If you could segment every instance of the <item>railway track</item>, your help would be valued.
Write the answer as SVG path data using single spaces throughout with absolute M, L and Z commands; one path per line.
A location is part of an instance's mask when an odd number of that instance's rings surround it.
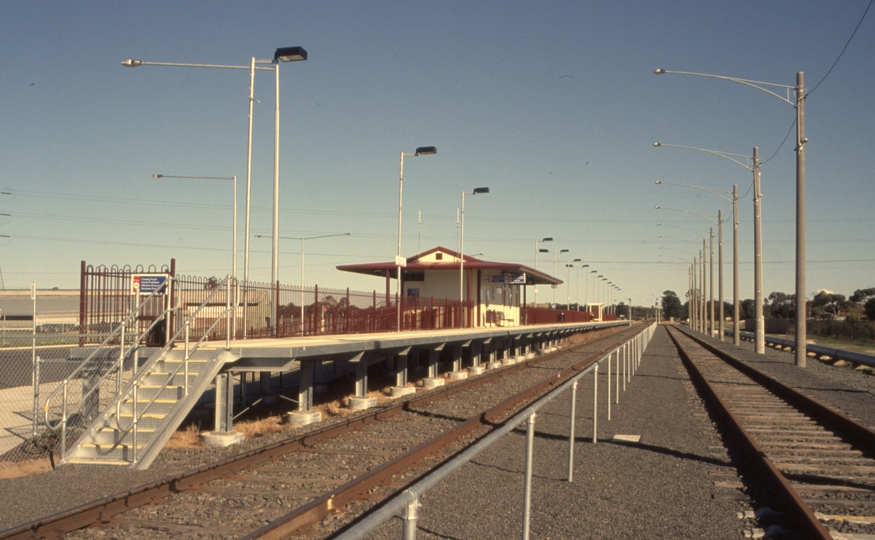
M 0 538 L 56 538 L 81 539 L 104 538 L 254 538 L 325 537 L 341 529 L 400 489 L 489 432 L 496 425 L 640 331 L 640 327 L 617 332 L 568 349 L 500 369 L 385 407 L 357 414 L 342 422 L 310 433 L 128 491 L 1 532 Z
M 786 526 L 804 538 L 834 539 L 829 529 L 843 521 L 862 525 L 875 533 L 875 432 L 737 360 L 675 328 L 668 330 L 694 380 L 739 442 L 753 466 L 790 519 Z

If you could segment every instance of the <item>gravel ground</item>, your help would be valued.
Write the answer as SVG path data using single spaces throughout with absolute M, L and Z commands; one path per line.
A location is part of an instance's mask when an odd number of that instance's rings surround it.
M 660 328 L 646 351 L 640 368 L 612 408 L 612 420 L 607 420 L 604 367 L 599 372 L 598 443 L 591 443 L 593 376 L 584 377 L 578 389 L 574 483 L 567 483 L 569 399 L 563 395 L 537 415 L 536 426 L 531 533 L 535 538 L 723 538 L 740 539 L 756 522 L 740 520 L 737 513 L 752 509 L 736 489 L 716 486 L 715 482 L 738 483 L 735 471 L 686 376 L 676 352 L 665 331 Z M 521 428 L 506 437 L 423 497 L 417 538 L 518 538 L 522 530 L 523 477 L 525 462 L 525 430 Z M 393 519 L 370 537 L 376 539 L 400 538 L 400 519 Z M 639 444 L 609 442 L 613 434 L 641 434 Z
M 851 366 L 837 367 L 809 356 L 806 368 L 795 367 L 795 354 L 766 347 L 764 355 L 755 354 L 753 342 L 743 342 L 737 347 L 728 342 L 721 342 L 717 339 L 695 334 L 728 353 L 816 400 L 829 405 L 870 428 L 875 429 L 875 377 L 872 370 L 856 370 Z
M 531 532 L 535 538 L 743 538 L 753 527 L 766 527 L 770 523 L 750 516 L 740 520 L 737 513 L 753 510 L 748 499 L 737 488 L 741 486 L 735 467 L 696 394 L 665 331 L 660 328 L 647 350 L 641 366 L 617 404 L 612 404 L 612 421 L 607 421 L 604 366 L 599 374 L 599 443 L 591 443 L 593 376 L 584 377 L 578 390 L 574 483 L 566 482 L 569 397 L 562 396 L 538 414 Z M 523 474 L 525 458 L 524 425 L 424 497 L 420 521 L 419 538 L 498 538 L 519 536 L 522 529 Z M 290 437 L 290 431 L 254 439 L 233 447 L 164 451 L 148 471 L 96 469 L 64 467 L 50 473 L 0 481 L 0 530 L 213 461 Z M 740 348 L 714 340 L 718 345 L 740 353 L 743 359 L 849 414 L 867 425 L 875 427 L 875 377 L 849 368 L 835 368 L 811 359 L 805 371 L 793 366 L 793 355 L 769 349 L 764 357 L 753 354 L 749 343 Z M 436 403 L 427 406 L 432 414 L 454 418 L 466 416 L 465 407 Z M 394 518 L 372 538 L 400 538 L 400 520 Z M 637 434 L 643 436 L 639 444 L 611 443 L 613 434 Z M 768 509 L 758 509 L 758 514 L 768 514 Z
M 349 416 L 329 418 L 318 424 L 252 439 L 240 444 L 225 448 L 165 449 L 147 471 L 141 471 L 113 468 L 61 467 L 51 472 L 24 477 L 0 480 L 0 531 L 108 496 L 159 480 L 165 477 L 287 439 L 316 427 L 347 420 Z M 472 414 L 471 403 L 459 405 L 443 404 L 439 401 L 427 406 L 433 414 L 446 416 L 450 418 L 466 418 Z M 524 375 L 511 385 L 522 389 L 543 378 L 546 373 L 536 370 L 523 370 Z M 489 399 L 487 393 L 498 396 L 507 391 L 493 388 L 499 384 L 482 387 L 477 391 L 481 398 Z M 503 377 L 504 383 L 509 377 Z

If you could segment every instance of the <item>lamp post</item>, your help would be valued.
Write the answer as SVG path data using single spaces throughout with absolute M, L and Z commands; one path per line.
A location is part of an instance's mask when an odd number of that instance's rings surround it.
M 433 155 L 437 153 L 435 146 L 423 146 L 417 148 L 413 154 L 401 151 L 400 156 L 399 189 L 398 233 L 398 241 L 396 261 L 396 321 L 396 331 L 401 331 L 401 321 L 402 267 L 406 265 L 406 261 L 402 256 L 402 226 L 403 186 L 404 178 L 403 174 L 405 157 L 417 157 L 421 155 Z
M 237 179 L 236 175 L 229 177 L 199 176 L 173 175 L 153 174 L 152 177 L 158 179 L 166 178 L 177 179 L 221 180 L 232 180 L 232 188 L 233 192 L 232 203 L 233 207 L 232 216 L 232 269 L 231 276 L 237 277 Z
M 291 237 L 279 236 L 278 239 L 300 240 L 301 244 L 301 264 L 300 279 L 301 301 L 300 309 L 301 327 L 301 333 L 303 336 L 304 330 L 304 297 L 305 253 L 305 246 L 304 242 L 307 240 L 319 239 L 344 236 L 352 236 L 351 232 L 344 233 L 304 237 Z M 256 235 L 256 238 L 262 238 L 265 236 L 260 235 Z
M 250 197 L 251 189 L 252 137 L 252 122 L 253 116 L 255 72 L 259 70 L 271 70 L 275 72 L 276 99 L 275 114 L 274 139 L 273 226 L 272 283 L 276 283 L 278 276 L 277 240 L 278 230 L 279 165 L 279 120 L 280 116 L 279 97 L 279 62 L 306 61 L 308 56 L 307 51 L 300 46 L 276 48 L 273 60 L 258 60 L 252 56 L 249 66 L 184 63 L 152 62 L 132 59 L 122 60 L 122 65 L 128 67 L 151 66 L 208 68 L 229 69 L 248 69 L 250 73 L 249 112 L 247 159 L 246 203 L 245 218 L 244 277 L 244 281 L 248 282 L 249 278 Z M 258 67 L 269 63 L 272 67 Z
M 672 74 L 689 75 L 720 79 L 745 85 L 767 93 L 794 107 L 796 112 L 796 281 L 796 293 L 795 364 L 799 367 L 806 367 L 807 363 L 806 290 L 806 242 L 805 219 L 805 145 L 808 141 L 804 133 L 804 105 L 806 96 L 804 90 L 804 72 L 796 72 L 796 86 L 778 84 L 738 78 L 693 72 L 671 71 L 659 68 L 653 71 L 657 74 Z M 755 200 L 758 205 L 760 197 L 757 149 L 754 149 L 754 164 Z M 764 341 L 762 347 L 758 339 L 757 344 L 757 353 L 764 353 Z M 760 297 L 756 307 L 758 313 L 762 311 L 762 298 Z M 783 89 L 785 93 L 783 96 L 770 88 Z M 761 237 L 755 231 L 755 243 L 761 242 Z M 757 334 L 760 335 L 759 326 L 761 319 L 757 317 Z M 791 102 L 790 95 L 792 91 L 795 95 L 795 100 Z
M 697 254 L 689 251 L 662 246 L 658 246 L 660 250 L 668 250 L 675 251 L 692 256 L 692 263 L 690 267 L 690 283 L 689 306 L 689 310 L 690 328 L 694 330 L 699 330 L 699 296 L 696 283 L 698 279 L 697 264 Z M 703 232 L 693 229 L 687 229 L 703 236 Z M 665 224 L 657 223 L 660 226 L 666 226 Z
M 733 334 L 733 341 L 734 345 L 740 345 L 740 309 L 738 293 L 738 285 L 739 275 L 738 268 L 739 264 L 738 257 L 738 210 L 737 206 L 738 200 L 737 184 L 733 185 L 730 199 L 722 194 L 731 192 L 692 185 L 668 182 L 656 181 L 656 185 L 674 185 L 699 189 L 717 195 L 732 204 L 733 239 L 733 319 L 734 323 Z M 719 289 L 719 303 L 721 307 L 720 340 L 724 340 L 724 323 L 722 315 L 724 302 L 723 298 L 722 249 L 723 244 L 721 211 L 718 210 L 720 258 Z
M 614 314 L 615 310 L 613 309 L 614 295 L 614 284 L 608 280 L 606 287 L 606 298 L 608 302 L 609 306 L 609 312 Z
M 561 249 L 558 251 L 552 251 L 553 257 L 553 271 L 552 273 L 554 277 L 556 274 L 556 259 L 557 253 L 561 254 L 562 253 L 566 253 L 570 251 L 567 249 Z M 556 286 L 553 286 L 552 291 L 553 291 L 552 306 L 554 310 L 556 307 L 556 301 L 555 297 L 556 293 Z
M 762 262 L 761 189 L 760 166 L 758 152 L 758 147 L 754 147 L 751 158 L 743 155 L 694 147 L 664 144 L 656 142 L 653 146 L 676 148 L 700 151 L 721 157 L 737 164 L 752 172 L 754 192 L 754 270 L 755 308 L 755 351 L 759 354 L 764 354 L 765 350 L 763 303 L 763 271 Z M 737 238 L 737 202 L 733 206 L 735 216 L 734 221 L 734 238 Z M 734 344 L 740 344 L 739 330 L 734 330 Z M 734 247 L 734 259 L 737 260 L 737 240 Z M 736 299 L 734 311 L 738 311 L 738 304 Z M 739 322 L 736 318 L 735 328 L 739 328 Z M 737 272 L 734 277 L 734 281 L 737 281 Z M 744 162 L 737 158 L 744 158 Z M 750 166 L 746 161 L 750 159 Z M 737 201 L 737 188 L 735 197 Z
M 539 250 L 539 242 L 537 239 L 535 242 L 535 263 L 534 267 L 537 271 L 538 257 L 538 252 L 548 252 L 548 250 Z M 537 308 L 537 291 L 538 293 L 537 285 L 535 285 L 534 290 L 534 303 Z M 546 237 L 539 241 L 542 242 L 552 242 L 554 238 L 550 237 Z
M 576 299 L 577 311 L 580 312 L 579 291 L 579 282 L 580 268 L 587 268 L 590 266 L 587 264 L 577 265 L 576 289 Z M 585 296 L 586 294 L 586 284 L 585 286 Z
M 710 328 L 703 327 L 703 332 L 708 332 L 712 337 L 715 324 L 714 313 L 714 241 L 713 228 L 710 228 L 707 234 L 697 230 L 684 227 L 677 227 L 693 231 L 703 236 L 703 250 L 708 253 L 704 243 L 706 238 L 710 238 Z M 722 246 L 722 214 L 718 209 L 718 220 L 715 221 L 706 215 L 696 212 L 685 210 L 656 206 L 656 210 L 668 210 L 682 212 L 698 216 L 710 222 L 718 225 L 720 231 L 721 245 Z M 706 282 L 704 276 L 704 260 L 702 269 L 703 275 L 703 300 L 708 302 Z M 721 275 L 719 281 L 722 288 L 722 248 L 719 251 L 720 261 L 718 270 Z M 707 322 L 707 316 L 703 311 L 703 322 Z M 719 299 L 722 307 L 722 292 Z M 658 227 L 664 224 L 657 223 Z M 722 331 L 722 321 L 721 323 L 721 333 Z
M 595 279 L 598 272 L 597 270 L 591 270 L 589 273 L 592 278 L 593 284 L 593 292 L 595 297 L 596 293 L 595 288 Z M 589 304 L 588 299 L 588 283 L 589 281 L 588 276 L 586 281 L 585 288 L 585 298 L 587 305 Z M 587 306 L 587 312 L 589 309 Z
M 465 298 L 463 294 L 464 288 L 464 243 L 465 197 L 467 195 L 487 194 L 490 192 L 488 187 L 479 187 L 470 192 L 461 191 L 461 196 L 460 241 L 460 305 L 464 306 Z M 465 317 L 466 311 L 463 307 L 462 314 L 463 312 L 463 326 L 467 328 Z
M 570 268 L 575 267 L 574 262 L 579 262 L 582 260 L 579 258 L 575 258 L 566 263 L 566 305 L 566 309 L 570 311 Z
M 691 265 L 688 269 L 688 289 L 687 294 L 689 311 L 690 329 L 697 329 L 696 322 L 696 312 L 693 308 L 693 305 L 699 305 L 695 303 L 693 276 L 694 276 Z M 656 237 L 670 239 L 696 244 L 698 243 L 692 240 L 660 235 Z M 692 252 L 659 246 L 659 249 L 666 249 L 680 252 L 689 255 L 693 255 Z M 667 256 L 678 261 L 688 262 L 690 258 L 686 258 Z M 693 229 L 688 229 L 701 235 L 702 233 Z M 659 223 L 657 225 L 667 226 L 668 225 Z M 664 255 L 660 254 L 657 256 L 661 257 Z M 687 229 L 685 226 L 681 228 Z

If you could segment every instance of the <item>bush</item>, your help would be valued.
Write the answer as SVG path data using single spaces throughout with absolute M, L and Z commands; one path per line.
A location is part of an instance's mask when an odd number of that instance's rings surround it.
M 871 341 L 875 340 L 875 323 L 870 321 L 854 320 L 850 318 L 844 321 L 826 320 L 808 320 L 807 325 L 807 332 L 809 335 L 834 338 L 839 340 L 852 341 Z

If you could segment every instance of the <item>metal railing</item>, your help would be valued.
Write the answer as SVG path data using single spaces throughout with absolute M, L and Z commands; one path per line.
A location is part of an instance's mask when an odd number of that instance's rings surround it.
M 132 463 L 136 464 L 139 459 L 138 436 L 138 423 L 142 416 L 147 413 L 162 393 L 175 379 L 179 372 L 183 371 L 183 394 L 186 398 L 189 394 L 189 364 L 191 357 L 224 319 L 225 325 L 225 348 L 230 350 L 230 339 L 233 334 L 232 327 L 236 305 L 231 301 L 237 280 L 229 275 L 211 291 L 211 292 L 191 314 L 182 321 L 181 326 L 170 338 L 161 350 L 150 357 L 149 361 L 140 368 L 140 373 L 149 373 L 153 366 L 160 361 L 179 339 L 183 339 L 183 359 L 173 371 L 168 371 L 162 384 L 157 386 L 151 398 L 141 409 L 137 401 L 140 379 L 133 379 L 118 397 L 116 403 L 116 428 L 125 434 L 132 433 Z M 212 300 L 223 288 L 225 293 L 225 307 L 208 327 L 204 328 L 200 339 L 192 345 L 190 344 L 191 332 L 191 323 L 209 306 L 213 304 Z M 132 404 L 131 419 L 130 426 L 124 427 L 121 423 L 121 405 L 129 396 Z
M 189 314 L 185 308 L 178 305 L 168 306 L 166 300 L 163 312 L 141 333 L 127 334 L 126 329 L 135 326 L 141 318 L 143 310 L 154 308 L 154 298 L 160 295 L 170 298 L 177 278 L 168 278 L 167 286 L 148 295 L 116 327 L 46 398 L 44 406 L 45 426 L 52 431 L 60 431 L 59 437 L 61 460 L 65 460 L 67 451 L 68 428 L 83 428 L 95 419 L 98 413 L 115 400 L 117 413 L 122 402 L 129 396 L 133 397 L 133 409 L 132 426 L 126 429 L 121 426 L 117 415 L 116 428 L 126 433 L 132 429 L 136 440 L 137 407 L 136 396 L 139 385 L 136 375 L 151 368 L 181 337 L 185 338 L 185 359 L 159 390 L 164 389 L 182 367 L 185 371 L 185 392 L 187 396 L 188 376 L 188 360 L 192 352 L 212 334 L 222 319 L 226 321 L 225 335 L 226 347 L 230 347 L 233 318 L 226 316 L 235 310 L 230 301 L 232 297 L 232 283 L 236 285 L 236 280 L 229 276 L 208 292 L 205 299 Z M 187 316 L 175 318 L 179 327 L 166 342 L 157 354 L 153 354 L 145 364 L 139 366 L 139 352 L 154 329 L 162 325 L 167 325 L 172 316 L 181 312 Z M 192 349 L 189 345 L 192 321 L 196 321 L 221 288 L 225 285 L 226 305 L 210 323 L 200 329 L 200 338 Z M 71 402 L 71 382 L 81 379 L 83 387 L 76 401 Z M 107 358 L 114 355 L 117 346 L 118 352 L 116 359 L 110 363 Z M 58 410 L 56 421 L 49 414 L 53 409 Z M 52 400 L 60 399 L 60 404 L 52 405 Z M 144 410 L 154 402 L 153 397 Z
M 482 439 L 387 502 L 375 512 L 360 521 L 353 528 L 334 537 L 339 540 L 360 540 L 400 513 L 402 520 L 402 539 L 415 540 L 421 498 L 424 494 L 523 423 L 527 426 L 527 450 L 524 487 L 523 523 L 521 537 L 525 540 L 530 536 L 532 466 L 534 455 L 534 435 L 537 412 L 569 389 L 571 393 L 571 407 L 569 433 L 568 483 L 573 481 L 575 431 L 575 415 L 576 393 L 579 380 L 592 372 L 595 378 L 593 401 L 594 405 L 592 443 L 597 442 L 598 373 L 599 365 L 606 361 L 608 368 L 608 390 L 611 386 L 610 369 L 612 358 L 616 358 L 616 400 L 619 404 L 619 392 L 621 376 L 623 381 L 623 390 L 640 363 L 645 350 L 656 329 L 656 324 L 652 324 L 630 340 L 614 349 L 493 431 Z M 610 411 L 611 395 L 609 391 L 607 401 Z
M 154 299 L 163 294 L 162 290 L 157 290 L 144 298 L 89 355 L 84 358 L 72 372 L 67 375 L 57 387 L 48 394 L 45 400 L 43 410 L 45 425 L 49 431 L 59 431 L 62 459 L 66 453 L 67 431 L 71 418 L 76 414 L 76 421 L 71 423 L 75 427 L 82 427 L 90 421 L 95 409 L 101 409 L 101 401 L 108 403 L 121 392 L 126 380 L 130 380 L 136 374 L 140 344 L 172 309 L 165 306 L 162 318 L 155 319 L 142 333 L 128 334 L 126 330 L 131 327 L 135 328 L 143 310 L 154 306 Z M 83 387 L 78 396 L 78 400 L 70 403 L 71 396 L 70 385 L 74 380 L 81 380 Z M 49 413 L 54 408 L 59 409 L 57 421 L 53 421 Z M 109 395 L 100 396 L 101 387 L 110 390 Z M 114 361 L 110 360 L 117 346 L 118 352 Z M 52 401 L 60 397 L 60 404 L 53 406 Z

